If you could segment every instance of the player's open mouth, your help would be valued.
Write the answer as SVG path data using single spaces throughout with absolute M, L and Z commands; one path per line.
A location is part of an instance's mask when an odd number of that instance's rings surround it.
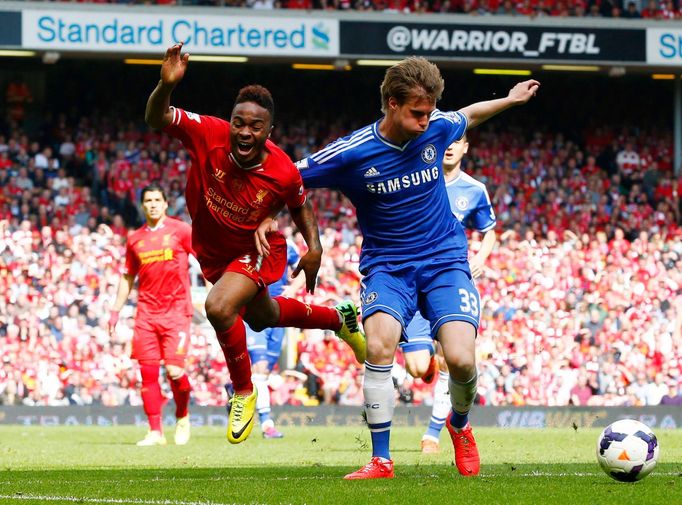
M 237 150 L 240 156 L 243 157 L 247 157 L 251 152 L 253 148 L 253 144 L 241 143 L 241 142 L 237 144 Z

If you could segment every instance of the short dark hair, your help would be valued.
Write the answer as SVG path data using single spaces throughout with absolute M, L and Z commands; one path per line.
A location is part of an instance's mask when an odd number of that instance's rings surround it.
M 241 103 L 248 102 L 253 102 L 266 109 L 270 113 L 271 122 L 274 122 L 274 101 L 269 90 L 263 86 L 255 84 L 241 88 L 235 101 L 235 106 Z
M 168 201 L 166 196 L 165 191 L 162 187 L 158 182 L 152 182 L 144 187 L 141 192 L 140 199 L 141 204 L 144 200 L 144 199 L 147 192 L 156 192 L 156 191 L 160 192 L 164 201 Z

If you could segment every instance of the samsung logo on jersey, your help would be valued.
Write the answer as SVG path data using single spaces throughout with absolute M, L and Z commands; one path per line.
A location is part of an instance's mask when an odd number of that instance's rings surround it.
M 433 181 L 438 179 L 439 175 L 439 168 L 436 166 L 399 177 L 392 178 L 385 181 L 366 183 L 366 188 L 370 193 L 383 194 L 393 193 L 416 186 Z

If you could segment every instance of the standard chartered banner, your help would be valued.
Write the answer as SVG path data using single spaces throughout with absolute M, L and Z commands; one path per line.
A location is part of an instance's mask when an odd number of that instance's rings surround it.
M 563 407 L 477 407 L 472 410 L 471 418 L 473 426 L 483 426 L 509 428 L 580 428 L 603 427 L 619 419 L 626 418 L 637 419 L 655 429 L 669 429 L 682 428 L 682 410 L 678 407 L 628 407 L 624 408 L 582 407 L 571 408 Z M 99 406 L 85 407 L 43 407 L 5 406 L 0 408 L 0 424 L 12 424 L 41 426 L 90 425 L 108 426 L 117 425 L 148 425 L 141 407 L 123 407 L 111 408 Z M 278 426 L 361 426 L 365 424 L 360 407 L 327 406 L 311 407 L 282 406 L 273 408 L 273 416 Z M 396 406 L 393 426 L 427 426 L 431 415 L 431 409 L 424 406 L 414 407 Z M 224 408 L 197 407 L 191 406 L 191 421 L 193 426 L 227 426 L 227 416 Z M 167 408 L 164 423 L 171 426 L 176 422 L 171 410 Z
M 682 67 L 682 29 L 675 29 L 647 28 L 647 63 L 654 64 L 673 65 Z
M 574 61 L 645 62 L 645 29 L 570 28 L 458 24 L 392 23 L 341 21 L 341 53 L 345 55 L 381 55 L 404 56 L 413 54 L 427 56 L 484 59 L 489 58 Z
M 169 45 L 185 41 L 186 51 L 202 54 L 253 55 L 264 56 L 338 56 L 339 20 L 301 17 L 242 17 L 222 15 L 164 14 L 148 14 L 112 12 L 49 10 L 25 10 L 22 14 L 22 46 L 29 49 L 63 50 L 128 53 L 152 53 L 161 55 Z

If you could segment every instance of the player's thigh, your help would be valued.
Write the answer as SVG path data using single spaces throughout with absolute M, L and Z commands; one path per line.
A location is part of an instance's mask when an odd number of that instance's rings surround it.
M 442 348 L 445 361 L 450 369 L 457 375 L 457 371 L 461 371 L 465 375 L 457 379 L 464 381 L 469 380 L 475 371 L 476 362 L 475 353 L 476 328 L 469 321 L 449 321 L 440 326 L 438 333 L 438 338 Z
M 376 313 L 383 313 L 388 314 L 398 321 L 403 329 L 411 321 L 417 309 L 416 300 L 416 286 L 415 268 L 410 264 L 399 266 L 388 266 L 373 269 L 363 278 L 361 296 L 362 303 L 363 325 Z
M 179 315 L 167 315 L 163 322 L 159 322 L 159 335 L 162 354 L 162 358 L 165 364 L 175 366 L 180 368 L 184 368 L 190 342 L 190 330 L 191 316 Z
M 420 298 L 420 310 L 424 316 L 431 323 L 431 331 L 432 335 L 438 335 L 441 326 L 447 322 L 458 321 L 469 322 L 477 332 L 480 316 L 480 299 L 479 294 L 467 270 L 453 268 L 434 272 L 420 278 L 420 290 L 422 294 Z
M 132 344 L 131 358 L 141 361 L 154 361 L 159 362 L 162 358 L 162 352 L 157 330 L 152 317 L 147 317 L 138 313 L 135 322 Z

